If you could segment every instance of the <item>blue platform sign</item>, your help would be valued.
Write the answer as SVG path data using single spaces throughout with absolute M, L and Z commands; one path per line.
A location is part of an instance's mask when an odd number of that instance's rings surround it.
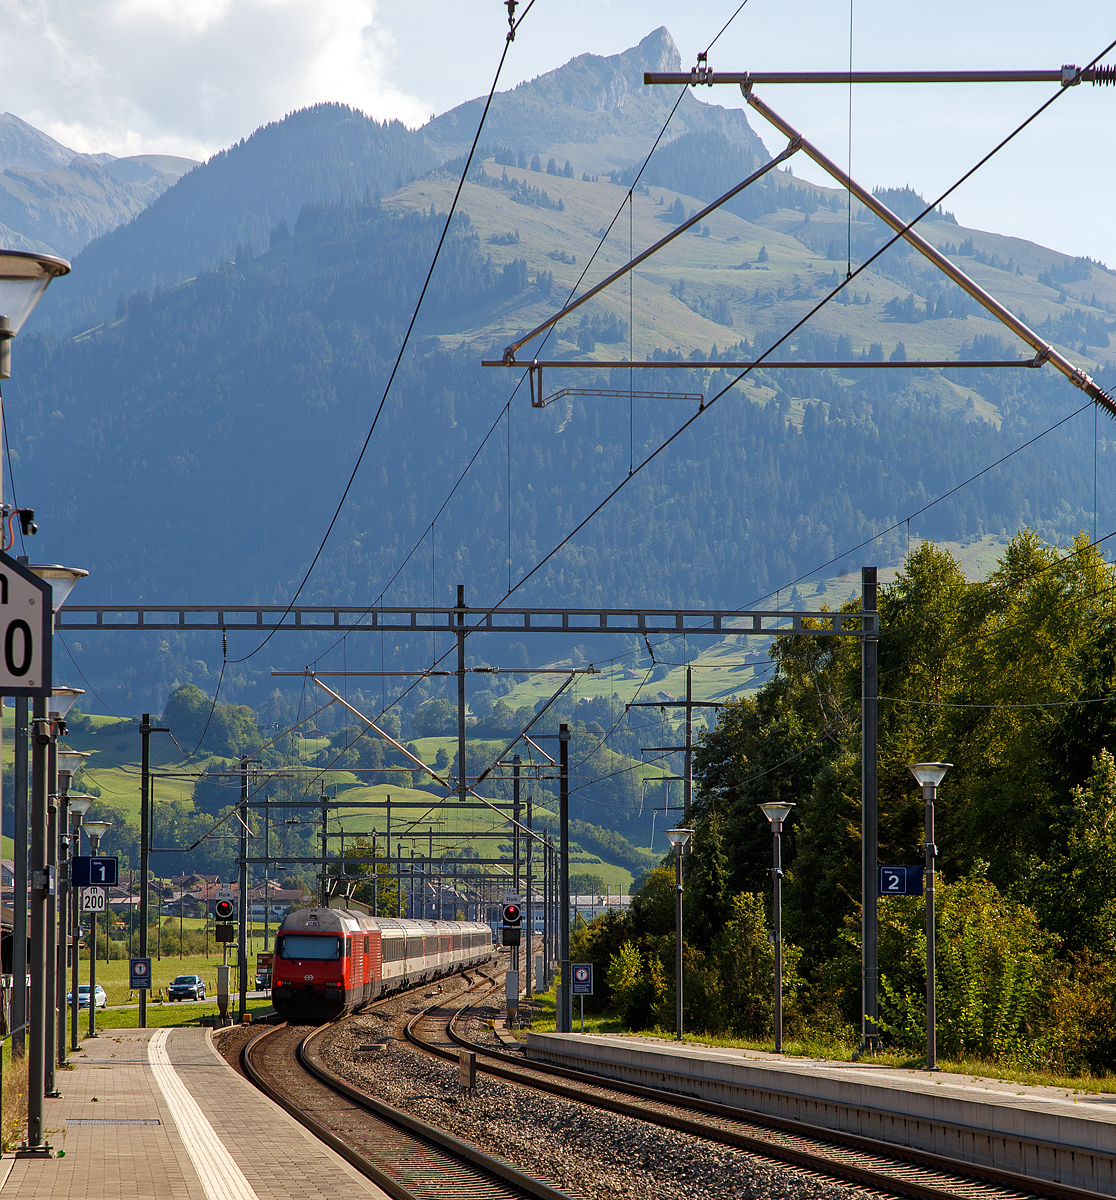
M 75 856 L 71 861 L 71 882 L 75 887 L 106 886 L 115 886 L 118 882 L 118 858 L 114 856 Z
M 130 990 L 151 989 L 151 958 L 130 958 Z
M 593 963 L 574 963 L 572 967 L 572 995 L 576 996 L 593 995 Z
M 879 896 L 917 896 L 923 894 L 923 867 L 916 865 L 900 865 L 896 866 L 879 866 Z

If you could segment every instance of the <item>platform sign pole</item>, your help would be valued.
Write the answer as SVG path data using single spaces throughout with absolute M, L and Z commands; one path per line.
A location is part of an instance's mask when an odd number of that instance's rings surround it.
M 16 696 L 14 707 L 13 769 L 14 845 L 14 868 L 13 873 L 14 897 L 26 897 L 28 888 L 28 743 L 29 705 L 27 696 Z M 12 1036 L 12 1054 L 14 1058 L 23 1058 L 26 1048 L 26 1025 L 28 1013 L 28 909 L 26 903 L 14 903 L 13 908 L 13 992 L 11 1010 L 11 1026 L 18 1031 Z
M 570 733 L 568 725 L 562 723 L 559 727 L 560 758 L 559 763 L 560 800 L 560 847 L 558 887 L 559 919 L 558 925 L 560 978 L 557 996 L 557 1032 L 572 1033 L 572 1002 L 569 953 L 570 918 L 569 911 L 569 787 L 568 766 Z

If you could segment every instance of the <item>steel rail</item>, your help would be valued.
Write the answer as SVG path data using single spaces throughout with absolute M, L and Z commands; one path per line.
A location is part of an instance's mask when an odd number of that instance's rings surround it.
M 372 1162 L 307 1113 L 304 1109 L 287 1099 L 283 1093 L 268 1083 L 252 1058 L 252 1051 L 265 1039 L 278 1033 L 284 1026 L 275 1026 L 264 1030 L 249 1041 L 241 1050 L 241 1063 L 248 1078 L 262 1093 L 282 1108 L 301 1125 L 341 1156 L 359 1171 L 396 1200 L 422 1200 L 397 1180 L 383 1172 Z
M 522 1058 L 468 1039 L 452 1028 L 469 1005 L 460 1006 L 446 1024 L 446 1034 L 459 1046 L 509 1066 L 477 1062 L 481 1070 L 516 1083 L 707 1139 L 727 1144 L 918 1200 L 940 1200 L 947 1196 L 956 1198 L 957 1191 L 933 1186 L 784 1145 L 739 1131 L 720 1128 L 684 1115 L 687 1110 L 708 1113 L 745 1125 L 766 1127 L 774 1131 L 890 1160 L 898 1164 L 953 1175 L 950 1185 L 974 1180 L 1004 1188 L 1021 1195 L 1040 1195 L 1056 1200 L 1089 1200 L 1095 1193 L 1080 1189 L 837 1130 L 618 1080 L 548 1063 L 525 1062 Z M 414 1017 L 406 1029 L 408 1039 L 431 1054 L 452 1060 L 453 1053 L 419 1037 L 413 1028 L 435 1005 Z M 677 1111 L 673 1113 L 655 1112 L 642 1105 L 587 1093 L 586 1086 L 655 1102 Z M 565 1079 L 578 1086 L 567 1086 L 554 1080 Z M 555 1078 L 536 1079 L 531 1072 Z
M 1054 70 L 994 70 L 880 71 L 716 72 L 701 65 L 686 73 L 644 72 L 644 85 L 701 86 L 755 84 L 889 84 L 984 83 L 1025 83 L 1029 82 L 1058 83 L 1064 87 L 1076 86 L 1081 82 L 1090 82 L 1095 86 L 1116 83 L 1112 67 L 1093 67 L 1081 69 L 1071 64 Z

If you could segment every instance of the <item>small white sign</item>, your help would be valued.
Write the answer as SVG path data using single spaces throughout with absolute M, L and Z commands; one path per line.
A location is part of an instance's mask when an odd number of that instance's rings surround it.
M 219 887 L 215 889 L 214 898 L 217 900 L 235 900 L 236 897 L 233 889 L 229 887 Z
M 87 913 L 102 913 L 106 911 L 107 905 L 107 889 L 100 887 L 87 887 L 82 889 L 81 904 L 81 911 Z

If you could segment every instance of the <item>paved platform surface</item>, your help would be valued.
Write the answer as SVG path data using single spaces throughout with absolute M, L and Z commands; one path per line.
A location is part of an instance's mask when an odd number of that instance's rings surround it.
M 62 1098 L 46 1101 L 45 1122 L 51 1144 L 66 1156 L 40 1160 L 5 1157 L 0 1166 L 0 1196 L 5 1200 L 318 1200 L 334 1200 L 338 1195 L 387 1200 L 384 1193 L 229 1067 L 213 1046 L 209 1029 L 110 1030 L 83 1043 L 83 1053 L 70 1057 L 75 1069 L 57 1072 Z

